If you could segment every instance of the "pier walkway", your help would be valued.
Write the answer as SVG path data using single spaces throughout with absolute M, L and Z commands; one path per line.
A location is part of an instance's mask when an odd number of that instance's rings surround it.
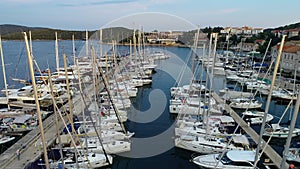
M 39 127 L 37 127 L 31 131 L 24 136 L 17 142 L 7 150 L 1 154 L 0 161 L 0 165 L 1 163 L 0 169 L 20 169 L 25 167 L 31 162 L 37 161 L 41 157 L 43 150 L 41 145 L 41 141 Z M 43 124 L 45 136 L 45 140 L 48 147 L 54 143 L 56 139 L 56 132 L 55 115 L 53 114 L 43 121 Z M 78 94 L 73 98 L 74 112 L 81 112 L 82 106 L 81 96 Z M 60 117 L 58 117 L 59 123 L 58 121 L 59 130 L 60 132 L 64 128 L 64 124 Z M 94 85 L 89 85 L 85 90 L 85 92 L 92 91 Z M 20 148 L 20 159 L 18 160 L 16 152 Z M 66 116 L 63 117 L 66 122 L 68 121 Z
M 41 137 L 39 127 L 37 127 L 31 131 L 24 136 L 19 140 L 12 146 L 2 153 L 0 157 L 0 169 L 22 169 L 30 163 L 35 161 L 41 158 L 43 151 L 41 144 Z M 51 146 L 55 142 L 56 138 L 56 134 L 55 115 L 53 114 L 43 121 L 45 140 L 47 144 L 47 147 Z M 84 106 L 80 94 L 76 94 L 72 99 L 73 109 L 75 115 L 82 112 Z M 94 93 L 94 84 L 89 84 L 91 85 L 86 86 L 83 92 L 86 97 L 90 98 Z M 59 131 L 61 131 L 64 127 L 63 121 L 58 116 L 59 122 Z M 105 76 L 109 78 L 113 77 L 115 71 L 111 69 Z M 119 63 L 119 65 L 125 65 L 126 61 L 128 64 L 128 59 L 124 58 Z M 105 88 L 104 87 L 103 83 L 98 82 L 100 91 Z M 19 148 L 20 150 L 20 157 L 18 160 L 16 153 Z M 85 99 L 86 104 L 89 105 L 89 99 Z M 67 124 L 67 120 L 68 121 L 66 116 L 63 117 Z
M 42 150 L 40 145 L 40 134 L 39 127 L 37 127 L 24 136 L 17 142 L 3 153 L 1 154 L 0 159 L 0 169 L 21 169 L 28 165 L 31 162 L 38 160 L 42 154 Z M 54 113 L 52 115 L 43 121 L 43 123 L 45 134 L 45 139 L 47 143 L 47 146 L 49 146 L 55 142 L 56 138 L 56 127 L 54 117 Z M 224 104 L 225 110 L 230 113 L 230 114 L 244 131 L 257 143 L 259 136 L 237 113 L 226 104 Z M 264 152 L 277 167 L 280 168 L 280 164 L 282 159 L 281 156 L 270 146 L 268 144 Z M 84 106 L 79 93 L 72 100 L 73 102 L 74 112 L 80 113 Z M 93 95 L 94 86 L 92 84 L 85 87 L 84 95 Z M 218 103 L 223 104 L 223 102 L 219 96 L 215 93 L 212 93 L 213 97 L 215 98 Z M 59 120 L 59 131 L 61 131 L 64 127 L 62 120 Z M 16 151 L 19 149 L 21 149 L 20 159 L 17 158 Z M 109 71 L 107 77 L 112 77 L 114 71 Z M 121 66 L 127 60 L 122 60 L 120 64 Z M 265 146 L 267 142 L 263 141 L 263 146 Z M 100 85 L 100 89 L 104 87 Z M 286 164 L 286 168 L 288 168 L 288 164 Z M 90 103 L 86 103 L 87 105 Z
M 256 142 L 254 143 L 258 143 L 259 135 L 235 112 L 228 104 L 224 104 L 224 107 L 227 112 L 230 113 L 231 116 L 242 129 Z M 269 145 L 263 140 L 262 141 L 262 147 L 266 147 L 264 151 L 264 152 L 270 159 L 274 164 L 276 166 L 279 168 L 282 160 L 282 157 Z M 212 94 L 212 95 L 215 100 L 219 103 L 224 103 L 220 97 L 215 93 Z M 288 168 L 288 164 L 286 162 L 286 168 Z

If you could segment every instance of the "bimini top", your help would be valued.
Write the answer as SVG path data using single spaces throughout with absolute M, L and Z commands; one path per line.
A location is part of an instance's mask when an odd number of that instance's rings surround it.
M 24 123 L 28 120 L 34 117 L 32 115 L 28 115 L 27 114 L 20 116 L 16 116 L 13 122 L 13 123 L 17 124 L 15 123 Z
M 235 123 L 235 121 L 231 116 L 227 116 L 223 115 L 224 116 L 210 116 L 209 118 L 212 120 L 218 120 L 222 122 L 220 123 Z
M 245 161 L 254 162 L 255 156 L 255 151 L 250 151 L 252 150 L 247 151 L 231 150 L 230 152 L 229 150 L 226 154 L 229 159 L 235 162 L 241 162 Z
M 244 135 L 234 135 L 232 136 L 233 142 L 245 145 L 250 145 L 248 138 Z

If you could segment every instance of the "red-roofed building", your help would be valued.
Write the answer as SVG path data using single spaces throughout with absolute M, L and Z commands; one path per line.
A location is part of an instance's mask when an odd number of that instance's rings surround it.
M 295 29 L 280 30 L 274 30 L 271 32 L 275 34 L 275 36 L 280 37 L 283 35 L 287 35 L 287 38 L 295 37 L 296 36 L 300 36 L 300 28 L 293 28 Z
M 296 73 L 299 78 L 300 74 L 300 43 L 294 42 L 287 42 L 283 48 L 282 54 L 280 62 L 280 70 L 285 73 L 289 73 L 289 74 L 293 75 Z M 278 55 L 278 51 L 280 47 L 280 45 L 278 44 L 272 48 L 272 56 L 275 60 Z
M 287 32 L 288 38 L 289 38 L 293 37 L 298 36 L 300 35 L 300 28 L 294 28 L 296 29 L 291 29 L 287 30 L 288 34 Z

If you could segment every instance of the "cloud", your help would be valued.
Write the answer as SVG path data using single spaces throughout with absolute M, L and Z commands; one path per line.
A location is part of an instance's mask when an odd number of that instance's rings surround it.
M 234 13 L 240 10 L 241 9 L 235 8 L 230 8 L 226 9 L 222 9 L 217 12 L 217 13 L 222 14 L 229 14 Z
M 129 3 L 135 2 L 138 0 L 104 0 L 100 1 L 95 1 L 80 3 L 61 3 L 57 4 L 58 6 L 67 7 L 76 7 L 87 6 L 104 5 L 114 5 Z
M 20 3 L 24 4 L 31 3 L 40 3 L 49 2 L 52 0 L 5 0 L 6 2 L 4 3 L 12 3 L 19 4 Z
M 150 4 L 155 4 L 153 5 L 161 4 L 174 3 L 176 3 L 177 0 L 150 0 L 149 3 Z
M 195 15 L 195 17 L 198 16 L 204 17 L 209 16 L 217 16 L 219 17 L 220 15 L 223 16 L 235 13 L 240 11 L 242 9 L 236 8 L 228 8 L 226 9 L 220 9 L 212 10 L 208 9 L 207 11 L 207 9 L 203 9 L 200 14 Z

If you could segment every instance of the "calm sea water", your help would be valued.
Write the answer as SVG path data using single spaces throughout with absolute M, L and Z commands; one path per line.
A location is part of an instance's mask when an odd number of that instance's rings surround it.
M 191 68 L 191 60 L 186 59 L 191 56 L 190 49 L 186 48 L 168 47 L 163 48 L 151 47 L 150 50 L 160 50 L 171 55 L 171 59 L 158 61 L 157 72 L 152 76 L 153 84 L 139 89 L 137 98 L 132 99 L 133 107 L 129 113 L 129 121 L 125 124 L 128 130 L 135 133 L 135 138 L 154 138 L 158 136 L 169 129 L 175 121 L 175 117 L 171 116 L 168 109 L 170 96 L 169 88 L 178 84 L 189 84 L 192 75 L 187 70 Z M 116 169 L 164 169 L 168 168 L 177 169 L 192 169 L 198 167 L 189 161 L 192 153 L 187 151 L 172 147 L 165 150 L 162 147 L 162 151 L 156 155 L 142 158 L 130 158 L 122 156 L 118 156 L 114 158 L 114 162 L 111 168 Z M 22 41 L 3 41 L 3 51 L 5 59 L 7 79 L 8 79 L 8 86 L 16 88 L 23 85 L 13 81 L 12 78 L 28 79 L 29 75 L 26 50 L 25 49 L 25 43 Z M 54 41 L 33 41 L 33 54 L 41 70 L 48 68 L 55 70 L 55 54 Z M 59 41 L 60 65 L 63 66 L 62 55 L 65 53 L 68 57 L 68 63 L 73 63 L 72 52 L 72 41 Z M 287 106 L 272 101 L 270 109 L 270 113 L 276 116 L 273 122 L 276 122 L 284 111 Z M 215 77 L 213 87 L 215 91 L 226 87 L 224 77 Z M 148 151 L 157 148 L 150 144 L 146 140 L 142 146 L 135 146 L 133 140 L 133 148 L 143 151 Z M 144 120 L 144 117 L 152 114 L 157 114 L 156 110 L 162 112 L 153 120 L 149 122 L 139 122 Z M 170 135 L 159 143 L 163 147 L 172 144 L 172 135 Z M 84 49 L 85 41 L 76 41 L 75 44 L 77 53 Z M 278 152 L 282 151 L 282 143 L 273 145 Z M 196 69 L 198 73 L 196 79 L 199 79 L 202 69 L 200 64 Z M 128 47 L 119 47 L 120 52 L 128 51 Z M 256 97 L 264 102 L 263 109 L 265 106 L 265 97 Z M 287 122 L 290 116 L 286 115 L 283 119 L 283 122 Z M 183 76 L 179 79 L 181 71 L 185 70 Z M 4 88 L 2 79 L 0 82 L 0 88 Z M 158 105 L 165 106 L 160 110 Z M 3 79 L 2 73 L 0 73 L 0 78 Z M 188 66 L 184 64 L 187 60 Z M 202 79 L 205 80 L 205 73 Z

